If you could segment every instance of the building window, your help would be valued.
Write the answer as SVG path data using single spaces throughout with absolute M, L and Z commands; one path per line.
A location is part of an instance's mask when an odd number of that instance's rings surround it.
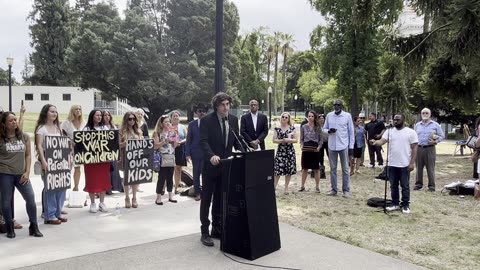
M 49 94 L 41 94 L 41 100 L 44 101 L 49 101 Z
M 63 94 L 63 101 L 71 101 L 71 94 Z
M 25 98 L 24 99 L 28 101 L 33 101 L 33 94 L 25 94 Z

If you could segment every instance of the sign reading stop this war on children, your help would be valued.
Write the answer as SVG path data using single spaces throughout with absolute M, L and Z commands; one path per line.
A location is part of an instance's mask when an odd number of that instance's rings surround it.
M 74 160 L 75 164 L 84 164 L 105 163 L 114 161 L 119 159 L 119 149 L 118 130 L 93 130 L 91 131 L 75 131 L 73 139 L 75 144 L 74 149 Z
M 125 153 L 125 162 L 124 166 L 125 170 L 124 179 L 124 185 L 132 185 L 144 183 L 148 183 L 153 181 L 153 166 L 154 144 L 153 139 L 135 139 L 131 140 L 127 140 L 126 144 Z
M 69 137 L 59 136 L 45 136 L 45 157 L 47 164 L 47 168 L 45 180 L 45 186 L 47 191 L 55 191 L 69 189 L 71 185 L 71 146 Z

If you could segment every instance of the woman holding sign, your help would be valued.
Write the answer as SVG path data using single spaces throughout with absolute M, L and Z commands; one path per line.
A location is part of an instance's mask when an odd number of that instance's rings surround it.
M 43 192 L 43 199 L 45 224 L 58 225 L 63 222 L 67 222 L 67 219 L 62 217 L 62 211 L 65 199 L 66 189 L 56 190 L 48 190 L 47 183 L 47 173 L 49 169 L 48 166 L 45 149 L 45 136 L 61 136 L 62 134 L 59 123 L 57 109 L 55 105 L 47 104 L 42 107 L 35 129 L 35 143 L 39 162 L 40 161 L 42 169 L 42 180 L 44 181 L 45 185 Z
M 37 222 L 36 207 L 33 189 L 29 179 L 30 173 L 31 158 L 30 141 L 28 135 L 22 132 L 17 123 L 17 118 L 13 112 L 3 112 L 0 117 L 0 191 L 2 200 L 2 210 L 6 224 L 7 238 L 15 238 L 14 224 L 12 215 L 11 202 L 13 195 L 15 186 L 25 200 L 30 223 L 29 232 L 30 236 L 40 237 L 44 236 L 39 231 Z
M 111 163 L 95 163 L 91 164 L 84 164 L 85 176 L 85 186 L 84 191 L 89 193 L 90 201 L 91 199 L 90 212 L 95 214 L 97 211 L 95 200 L 95 193 L 99 194 L 100 201 L 98 210 L 102 212 L 108 212 L 107 208 L 104 202 L 106 191 L 111 188 L 110 179 L 110 171 Z M 92 110 L 89 114 L 87 123 L 84 129 L 85 131 L 94 130 L 109 130 L 102 124 L 102 112 L 99 110 Z
M 80 105 L 72 105 L 68 116 L 66 120 L 62 122 L 61 127 L 62 133 L 67 136 L 73 141 L 73 132 L 82 130 L 84 128 L 85 124 L 82 114 L 82 109 Z M 80 165 L 74 165 L 74 184 L 73 191 L 78 191 L 78 187 L 80 180 L 81 172 Z
M 123 157 L 120 162 L 122 162 L 120 166 L 124 168 L 125 172 L 125 162 L 128 162 L 125 151 L 127 140 L 134 139 L 142 139 L 143 135 L 141 129 L 139 128 L 136 116 L 133 112 L 128 112 L 124 115 L 121 127 L 120 136 L 120 145 L 121 157 Z M 137 208 L 138 207 L 136 195 L 137 194 L 138 184 L 134 185 L 131 185 L 132 189 L 132 200 L 130 203 L 129 192 L 129 185 L 124 185 L 125 195 L 125 207 L 128 208 L 132 207 Z
M 178 201 L 173 199 L 173 178 L 175 163 L 175 148 L 178 142 L 178 138 L 175 133 L 170 131 L 170 119 L 167 114 L 163 116 L 161 116 L 157 122 L 153 135 L 154 143 L 154 149 L 160 151 L 162 159 L 161 163 L 161 167 L 158 173 L 158 179 L 156 188 L 157 198 L 155 202 L 158 205 L 164 205 L 161 199 L 161 195 L 166 181 L 167 184 L 167 189 L 169 197 L 169 202 L 175 203 Z

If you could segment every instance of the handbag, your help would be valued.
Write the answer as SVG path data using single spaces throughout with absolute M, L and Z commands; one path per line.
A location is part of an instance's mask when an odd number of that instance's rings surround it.
M 467 138 L 466 144 L 469 148 L 476 149 L 477 149 L 476 145 L 477 139 L 478 141 L 478 136 L 476 135 L 472 135 Z
M 162 161 L 162 156 L 158 150 L 156 151 L 154 151 L 153 160 L 153 171 L 158 172 L 159 172 L 161 167 Z
M 70 191 L 68 199 L 68 203 L 67 207 L 72 208 L 81 208 L 84 206 L 85 194 L 85 193 L 78 191 Z
M 174 167 L 175 165 L 175 155 L 173 154 L 168 154 L 164 153 L 166 154 L 161 154 L 161 167 Z

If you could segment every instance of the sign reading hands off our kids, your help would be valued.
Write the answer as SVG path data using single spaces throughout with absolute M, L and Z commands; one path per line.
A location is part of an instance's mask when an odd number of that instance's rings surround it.
M 124 166 L 125 170 L 124 185 L 133 185 L 143 183 L 148 183 L 153 181 L 153 164 L 154 144 L 153 139 L 135 139 L 131 140 L 127 140 L 126 144 L 125 153 L 125 162 Z
M 71 185 L 71 166 L 72 162 L 71 157 L 71 146 L 69 137 L 59 136 L 45 136 L 45 157 L 47 164 L 47 168 L 45 180 L 45 185 L 46 191 L 55 191 L 60 190 L 69 189 Z
M 75 144 L 74 149 L 74 158 L 75 164 L 88 164 L 112 162 L 119 159 L 119 147 L 118 130 L 93 130 L 91 131 L 78 131 L 74 132 L 73 140 Z

